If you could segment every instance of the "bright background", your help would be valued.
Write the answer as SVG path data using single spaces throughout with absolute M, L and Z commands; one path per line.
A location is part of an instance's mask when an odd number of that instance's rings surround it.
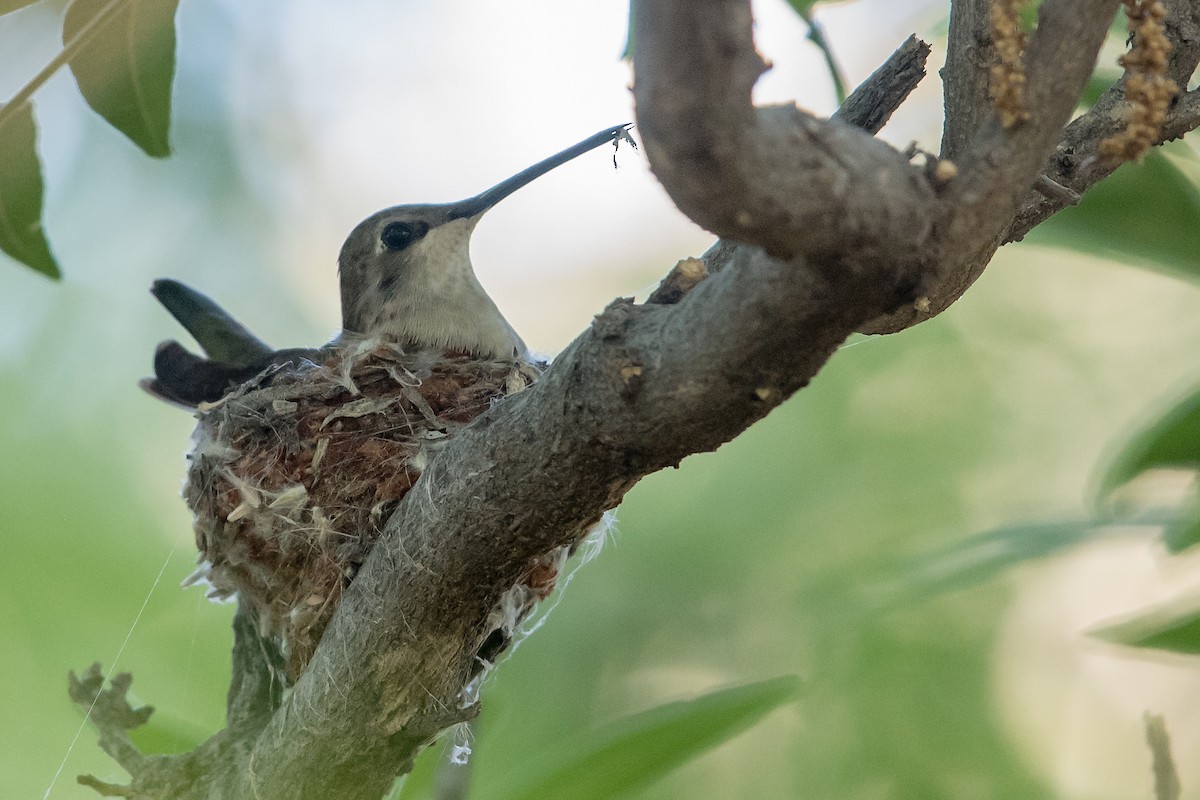
M 1187 662 L 1139 659 L 1086 638 L 1085 631 L 1189 584 L 1195 564 L 1165 557 L 1150 538 L 1107 538 L 972 587 L 919 599 L 900 591 L 914 560 L 997 525 L 1083 515 L 1096 464 L 1148 409 L 1194 380 L 1200 332 L 1197 289 L 1166 277 L 1057 250 L 1009 246 L 966 298 L 936 320 L 895 337 L 855 341 L 810 387 L 729 446 L 647 479 L 630 494 L 603 554 L 579 573 L 549 622 L 490 679 L 473 763 L 481 789 L 607 720 L 725 685 L 796 673 L 805 682 L 800 701 L 637 797 L 1004 798 L 1149 798 L 1149 754 L 1142 740 L 1142 711 L 1165 712 L 1178 756 L 1200 747 L 1200 675 Z M 168 748 L 190 744 L 222 725 L 231 611 L 179 586 L 194 562 L 189 516 L 178 495 L 191 419 L 138 391 L 157 341 L 182 334 L 145 290 L 155 277 L 173 276 L 209 293 L 277 347 L 324 342 L 338 326 L 335 255 L 347 230 L 383 205 L 461 199 L 597 130 L 632 118 L 629 67 L 620 60 L 628 11 L 625 0 L 486 2 L 451 0 L 247 3 L 181 3 L 173 159 L 154 163 L 88 111 L 65 73 L 37 95 L 51 241 L 67 276 L 56 285 L 8 261 L 0 263 L 0 699 L 0 768 L 6 797 L 41 797 L 68 751 L 81 717 L 67 701 L 65 673 L 97 660 L 134 672 L 136 695 L 159 709 L 143 744 Z M 674 211 L 637 154 L 599 150 L 549 175 L 503 203 L 479 226 L 473 253 L 480 278 L 530 345 L 549 354 L 563 348 L 613 296 L 644 294 L 679 257 L 701 253 L 712 239 Z M 943 3 L 862 0 L 818 11 L 853 86 L 914 30 L 942 51 Z M 776 67 L 760 82 L 758 98 L 832 111 L 830 80 L 801 23 L 781 0 L 756 2 L 758 46 Z M 58 51 L 61 2 L 0 17 L 0 97 L 8 97 Z M 940 93 L 934 63 L 928 79 L 884 136 L 936 150 Z M 78 772 L 123 780 L 85 729 L 50 797 L 95 797 L 73 783 Z M 1183 759 L 1185 797 L 1200 798 L 1200 768 Z

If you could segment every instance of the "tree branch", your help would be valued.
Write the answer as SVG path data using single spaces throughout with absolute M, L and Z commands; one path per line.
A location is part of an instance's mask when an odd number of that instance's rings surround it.
M 1018 241 L 1033 228 L 1067 206 L 1116 169 L 1119 164 L 1100 157 L 1098 147 L 1100 142 L 1120 131 L 1124 124 L 1125 76 L 1119 80 L 1102 95 L 1091 109 L 1067 126 L 1044 168 L 1044 175 L 1056 184 L 1069 190 L 1069 194 L 1034 191 L 1026 196 L 1006 235 L 1006 241 Z M 1200 3 L 1195 0 L 1178 0 L 1167 5 L 1166 29 L 1173 46 L 1168 62 L 1167 76 L 1181 87 L 1186 87 L 1200 60 Z M 1160 144 L 1180 137 L 1200 125 L 1200 93 L 1191 90 L 1176 98 L 1159 139 Z
M 945 65 L 942 70 L 945 116 L 941 154 L 943 158 L 956 159 L 965 151 L 986 118 L 993 111 L 989 98 L 989 68 L 996 60 L 990 24 L 990 9 L 994 0 L 952 0 L 951 6 Z
M 461 698 L 474 654 L 486 633 L 486 617 L 531 559 L 556 547 L 578 541 L 643 476 L 733 438 L 808 381 L 858 323 L 873 314 L 888 300 L 875 275 L 814 270 L 799 262 L 780 262 L 758 251 L 703 282 L 676 306 L 614 302 L 531 389 L 508 400 L 459 434 L 422 477 L 423 484 L 406 496 L 342 603 L 306 672 L 260 739 L 251 758 L 255 798 L 294 797 L 294 775 L 305 773 L 305 798 L 377 798 L 405 759 L 446 725 L 468 715 Z M 372 709 L 369 718 L 346 709 Z
M 887 60 L 847 97 L 832 118 L 856 127 L 873 134 L 878 133 L 926 75 L 925 64 L 930 52 L 930 46 L 912 34 Z
M 1019 204 L 1035 183 L 1092 72 L 1098 52 L 1117 9 L 1119 0 L 1048 0 L 1040 6 L 1038 26 L 1024 55 L 1025 86 L 1024 101 L 1028 118 L 1006 128 L 996 110 L 990 110 L 968 143 L 951 147 L 961 149 L 957 163 L 959 177 L 949 182 L 940 197 L 935 239 L 928 252 L 929 270 L 937 276 L 921 303 L 871 322 L 862 332 L 887 334 L 908 328 L 945 310 L 979 277 L 1000 245 Z M 952 135 L 962 137 L 963 131 L 953 128 Z
M 923 249 L 930 230 L 933 189 L 903 155 L 859 129 L 816 118 L 792 106 L 753 107 L 750 90 L 765 67 L 753 46 L 749 5 L 743 0 L 665 0 L 633 3 L 633 25 L 640 35 L 634 58 L 638 127 L 651 168 L 678 207 L 698 224 L 725 238 L 761 247 L 784 260 L 795 256 L 879 259 Z

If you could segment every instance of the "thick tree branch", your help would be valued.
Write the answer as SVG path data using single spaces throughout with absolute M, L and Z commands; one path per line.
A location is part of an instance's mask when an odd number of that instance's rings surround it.
M 377 798 L 414 748 L 465 715 L 462 693 L 490 611 L 534 556 L 577 540 L 644 475 L 730 440 L 808 381 L 858 323 L 875 313 L 890 300 L 878 275 L 818 269 L 744 252 L 735 264 L 703 282 L 677 305 L 612 304 L 531 389 L 510 399 L 458 435 L 406 497 L 345 598 L 310 665 L 250 756 L 255 798 L 294 798 L 294 775 L 306 774 L 304 798 Z M 344 713 L 345 708 L 374 710 L 370 717 Z
M 1120 0 L 1049 0 L 1040 6 L 1038 26 L 1025 55 L 1025 101 L 1028 120 L 1005 129 L 997 113 L 991 113 L 958 160 L 960 178 L 951 182 L 942 197 L 938 244 L 947 260 L 955 261 L 955 254 L 985 246 L 1006 228 L 1018 204 L 1033 184 L 1074 109 L 1093 69 L 1097 55 Z
M 874 134 L 879 132 L 925 76 L 925 63 L 930 52 L 929 45 L 911 35 L 895 52 L 852 93 L 832 118 Z M 757 251 L 757 247 L 721 238 L 702 257 L 707 270 L 715 272 L 723 269 L 735 259 L 745 257 Z M 668 292 L 677 281 L 673 271 L 664 281 L 665 290 L 661 286 L 646 302 L 659 302 L 659 292 Z M 677 302 L 677 296 L 669 302 Z
M 945 118 L 941 153 L 942 157 L 953 160 L 963 154 L 986 118 L 993 111 L 989 96 L 989 69 L 996 59 L 990 24 L 990 10 L 993 0 L 952 0 L 945 63 L 942 73 Z
M 930 249 L 931 268 L 938 276 L 922 302 L 872 322 L 863 332 L 886 333 L 904 329 L 944 311 L 979 277 L 1000 245 L 1019 204 L 1034 184 L 1071 115 L 1093 69 L 1098 52 L 1118 6 L 1118 0 L 1048 0 L 1040 6 L 1038 26 L 1024 55 L 1025 81 L 1024 101 L 1028 119 L 1006 128 L 997 113 L 991 110 L 957 159 L 959 178 L 948 183 L 941 196 L 935 245 Z
M 750 6 L 743 0 L 662 0 L 633 3 L 633 24 L 639 35 L 634 61 L 638 126 L 651 167 L 678 207 L 699 224 L 727 239 L 760 246 L 782 259 L 796 256 L 881 259 L 922 250 L 929 234 L 935 195 L 919 170 L 910 165 L 903 155 L 858 129 L 813 117 L 790 105 L 756 109 L 751 102 L 751 88 L 765 67 L 752 45 Z
M 1099 21 L 1110 19 L 1114 3 L 1046 4 L 1027 57 L 1031 89 L 1026 99 L 1035 119 L 1016 130 L 1034 129 L 1011 138 L 1006 146 L 991 142 L 1005 138 L 995 119 L 987 123 L 966 152 L 962 139 L 974 106 L 964 100 L 958 118 L 947 118 L 943 150 L 963 153 L 962 158 L 987 168 L 973 170 L 973 180 L 954 182 L 954 190 L 944 195 L 954 234 L 940 228 L 944 260 L 952 262 L 955 247 L 964 255 L 930 296 L 928 305 L 906 309 L 873 322 L 862 332 L 887 333 L 901 330 L 938 314 L 950 305 L 980 276 L 1000 243 L 1019 240 L 1031 229 L 1070 204 L 1120 165 L 1099 157 L 1099 143 L 1124 128 L 1124 78 L 1106 92 L 1092 109 L 1058 133 L 1053 123 L 1071 112 L 1093 60 L 1079 57 L 1064 60 L 1065 50 L 1076 52 L 1072 37 L 1081 36 L 1088 42 L 1099 42 L 1103 34 Z M 1181 0 L 1167 4 L 1166 30 L 1173 45 L 1167 75 L 1184 87 L 1200 61 L 1200 4 L 1195 0 Z M 1043 156 L 1042 170 L 990 242 L 982 233 L 998 230 L 994 222 L 1005 219 L 995 211 L 1012 208 L 1012 196 L 997 190 L 1005 185 L 1018 190 L 1029 171 L 1031 156 L 1018 165 L 1014 157 L 1040 152 L 1033 140 L 1040 144 L 1050 133 L 1058 137 L 1057 145 Z M 1158 143 L 1172 140 L 1200 126 L 1200 97 L 1191 91 L 1176 99 Z M 981 9 L 960 6 L 960 12 L 978 31 Z M 952 207 L 955 201 L 973 199 L 976 213 Z M 1008 172 L 1010 177 L 989 185 L 989 171 Z M 1060 102 L 1049 108 L 1042 105 L 1054 98 L 1072 98 L 1069 109 Z M 971 92 L 978 97 L 981 78 L 976 74 Z M 966 5 L 987 5 L 969 0 Z
M 1107 90 L 1092 108 L 1067 126 L 1044 168 L 1044 175 L 1069 193 L 1051 193 L 1035 190 L 1027 195 L 1006 234 L 1006 241 L 1018 241 L 1033 228 L 1067 206 L 1120 165 L 1099 156 L 1098 143 L 1122 130 L 1124 123 L 1125 76 L 1120 80 Z M 1166 29 L 1173 46 L 1168 63 L 1167 76 L 1182 88 L 1186 87 L 1200 60 L 1200 3 L 1195 0 L 1176 0 L 1167 5 Z M 1178 138 L 1200 125 L 1200 94 L 1194 91 L 1181 94 L 1170 110 L 1166 124 L 1159 139 L 1160 143 Z

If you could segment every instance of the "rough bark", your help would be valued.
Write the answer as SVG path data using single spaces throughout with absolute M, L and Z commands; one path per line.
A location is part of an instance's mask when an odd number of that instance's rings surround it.
M 283 700 L 269 681 L 272 652 L 258 641 L 245 611 L 235 625 L 235 682 L 230 692 L 229 727 L 192 754 L 150 760 L 129 751 L 122 738 L 123 690 L 103 706 L 122 711 L 99 720 L 116 756 L 135 774 L 130 797 L 376 800 L 432 736 L 476 712 L 462 694 L 490 612 L 532 557 L 580 539 L 643 476 L 729 441 L 809 382 L 853 331 L 894 332 L 946 309 L 976 279 L 1001 243 L 1025 232 L 1108 173 L 1085 159 L 1118 124 L 1119 85 L 1091 112 L 1067 127 L 1119 0 L 1046 0 L 1025 57 L 1028 121 L 1005 129 L 990 104 L 986 87 L 988 41 L 986 0 L 954 2 L 945 82 L 947 118 L 943 151 L 956 170 L 917 163 L 871 136 L 919 80 L 927 48 L 910 39 L 830 121 L 789 107 L 755 108 L 749 94 L 764 65 L 754 49 L 748 0 L 638 0 L 634 7 L 637 118 L 651 166 L 675 202 L 695 221 L 723 237 L 704 257 L 707 273 L 669 277 L 651 304 L 614 300 L 560 357 L 537 385 L 501 403 L 456 436 L 401 503 L 381 540 L 348 591 L 307 671 Z M 1175 74 L 1189 76 L 1197 62 L 1196 2 L 1171 6 Z M 1200 124 L 1200 102 L 1189 92 L 1176 103 L 1163 137 L 1176 136 Z M 78 693 L 84 703 L 100 691 L 94 680 Z

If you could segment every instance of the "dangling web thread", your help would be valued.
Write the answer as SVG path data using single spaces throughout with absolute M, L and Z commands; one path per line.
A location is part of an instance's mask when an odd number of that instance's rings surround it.
M 170 562 L 178 547 L 178 541 L 172 545 L 165 559 L 114 657 L 104 677 L 103 685 L 107 685 L 115 671 L 118 663 L 158 586 Z M 93 710 L 100 697 L 100 692 L 97 692 L 69 744 L 66 752 L 43 796 L 43 800 L 47 800 L 61 775 L 82 733 L 89 721 Z
M 499 663 L 502 663 L 515 652 L 522 642 L 538 630 L 561 601 L 564 593 L 578 570 L 598 556 L 608 538 L 611 531 L 615 531 L 617 519 L 615 510 L 605 511 L 601 520 L 583 540 L 579 548 L 579 557 L 575 564 L 564 574 L 550 603 L 545 609 L 533 614 L 514 630 L 512 642 L 507 652 Z

